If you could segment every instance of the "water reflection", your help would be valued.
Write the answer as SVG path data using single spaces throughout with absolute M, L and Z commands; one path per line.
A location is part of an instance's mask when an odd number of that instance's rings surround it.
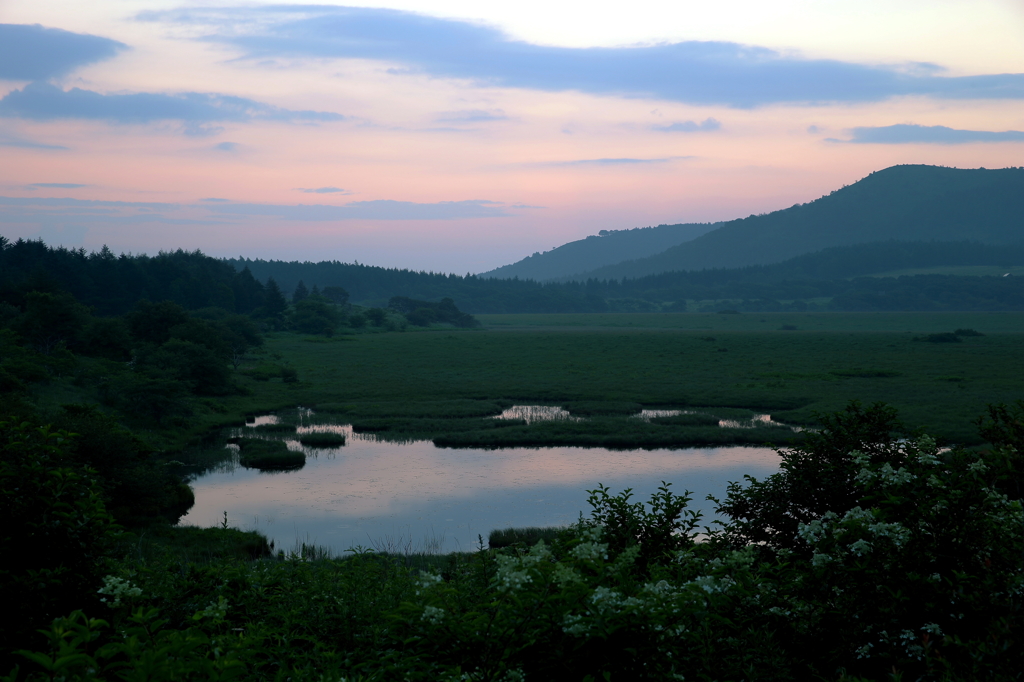
M 523 420 L 528 424 L 537 421 L 583 421 L 581 417 L 574 416 L 563 408 L 558 406 L 526 405 L 515 405 L 504 410 L 500 415 L 496 415 L 494 419 L 506 419 Z
M 679 415 L 684 413 L 680 410 L 675 409 L 669 410 L 644 409 L 638 414 L 634 416 L 645 421 L 649 421 L 655 418 L 662 418 L 679 416 Z
M 546 526 L 573 523 L 581 512 L 589 513 L 586 490 L 602 482 L 616 492 L 631 487 L 637 499 L 646 500 L 663 479 L 672 483 L 675 491 L 694 490 L 692 506 L 710 515 L 713 506 L 704 499 L 709 493 L 722 497 L 728 480 L 741 480 L 744 473 L 762 477 L 778 469 L 778 457 L 771 449 L 738 447 L 624 451 L 574 447 L 514 448 L 497 450 L 441 449 L 426 441 L 399 443 L 378 440 L 371 434 L 353 433 L 349 425 L 300 425 L 297 434 L 318 429 L 346 434 L 347 444 L 336 448 L 305 448 L 289 433 L 288 448 L 307 453 L 305 469 L 271 476 L 237 466 L 237 454 L 193 480 L 197 503 L 181 522 L 202 526 L 217 526 L 226 510 L 230 522 L 244 528 L 257 528 L 286 550 L 299 541 L 328 546 L 339 553 L 353 546 L 386 543 L 441 546 L 444 551 L 475 548 L 479 534 L 485 539 L 492 529 L 513 526 Z

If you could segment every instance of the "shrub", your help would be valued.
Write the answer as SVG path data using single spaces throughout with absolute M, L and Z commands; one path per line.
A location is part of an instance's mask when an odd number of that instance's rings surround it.
M 76 465 L 70 451 L 72 435 L 28 422 L 0 421 L 0 513 L 4 520 L 0 538 L 0 582 L 4 587 L 4 617 L 0 623 L 0 650 L 3 654 L 27 643 L 28 634 L 61 614 L 96 603 L 94 593 L 99 580 L 99 564 L 117 533 L 117 528 L 105 508 L 99 483 L 91 470 Z
M 943 333 L 935 333 L 920 337 L 915 337 L 913 341 L 921 341 L 933 343 L 958 343 L 962 342 L 961 336 L 951 332 L 945 332 Z

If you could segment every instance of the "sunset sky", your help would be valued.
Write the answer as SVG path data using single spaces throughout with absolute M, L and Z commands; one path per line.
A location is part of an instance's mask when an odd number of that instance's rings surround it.
M 357 6 L 141 0 L 0 0 L 0 234 L 10 239 L 41 237 L 49 243 L 138 253 L 183 248 L 217 256 L 340 261 L 464 274 L 484 271 L 605 229 L 731 219 L 809 201 L 879 169 L 903 162 L 990 168 L 1024 165 L 1024 2 L 1009 0 L 744 0 L 605 3 L 520 0 L 509 4 L 443 0 L 365 2 Z

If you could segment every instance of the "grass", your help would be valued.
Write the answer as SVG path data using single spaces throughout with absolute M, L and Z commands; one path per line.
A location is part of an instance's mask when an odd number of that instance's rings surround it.
M 491 531 L 488 537 L 488 544 L 490 549 L 495 549 L 507 547 L 518 544 L 527 547 L 532 547 L 542 540 L 548 544 L 555 540 L 565 529 L 561 527 L 526 527 L 524 528 L 516 528 L 498 529 Z
M 238 443 L 240 449 L 239 462 L 244 467 L 257 469 L 263 471 L 291 470 L 301 468 L 305 465 L 305 454 L 301 452 L 295 452 L 288 449 L 285 443 L 281 441 L 246 438 L 239 438 Z
M 326 448 L 344 446 L 346 442 L 346 438 L 344 434 L 340 433 L 322 432 L 318 431 L 301 434 L 299 437 L 299 442 L 304 445 L 314 447 L 322 447 Z
M 727 315 L 712 313 L 593 313 L 476 315 L 486 329 L 640 329 L 786 332 L 799 331 L 852 331 L 933 333 L 949 331 L 958 327 L 971 327 L 987 333 L 1024 333 L 1024 316 L 1019 313 L 959 312 L 884 312 L 852 313 L 825 312 L 789 313 L 746 313 Z
M 641 404 L 634 402 L 594 401 L 577 401 L 567 403 L 561 406 L 567 411 L 576 416 L 617 415 L 631 415 L 639 413 L 643 408 Z
M 265 536 L 255 531 L 244 531 L 230 527 L 201 528 L 192 526 L 172 526 L 161 524 L 155 524 L 143 530 L 133 533 L 125 533 L 121 540 L 122 552 L 136 562 L 142 565 L 153 562 L 171 561 L 183 564 L 196 563 L 206 563 L 228 559 L 256 559 L 271 555 L 271 548 Z
M 360 430 L 429 437 L 486 430 L 523 442 L 537 443 L 528 430 L 565 440 L 569 436 L 542 425 L 496 424 L 491 417 L 512 404 L 576 406 L 589 425 L 613 419 L 638 405 L 652 409 L 741 408 L 772 414 L 776 420 L 813 426 L 815 413 L 839 410 L 851 399 L 888 402 L 898 408 L 909 427 L 920 427 L 946 441 L 978 443 L 973 420 L 989 403 L 1010 402 L 1023 397 L 1019 377 L 1024 375 L 1024 315 L 1016 313 L 791 313 L 723 315 L 707 314 L 482 315 L 486 330 L 359 334 L 337 343 L 308 343 L 304 334 L 270 333 L 263 354 L 285 360 L 298 371 L 300 382 L 260 381 L 236 372 L 237 394 L 195 401 L 192 416 L 161 429 L 139 430 L 157 449 L 174 452 L 202 443 L 212 429 L 244 423 L 244 415 L 312 405 L 320 416 L 358 425 Z M 96 401 L 87 388 L 60 378 L 40 387 L 35 399 L 39 405 Z M 914 343 L 914 337 L 973 329 L 984 336 L 957 335 L 960 343 Z M 647 425 L 651 444 L 664 442 L 663 424 Z M 798 330 L 778 330 L 788 323 Z
M 317 412 L 342 415 L 354 418 L 416 418 L 449 419 L 493 416 L 501 413 L 504 408 L 510 406 L 510 401 L 487 401 L 466 399 L 446 400 L 420 400 L 416 401 L 402 400 L 364 402 L 332 402 L 318 403 L 315 408 Z

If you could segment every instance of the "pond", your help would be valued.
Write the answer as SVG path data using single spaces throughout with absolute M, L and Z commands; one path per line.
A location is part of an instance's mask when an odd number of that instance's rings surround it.
M 296 471 L 265 473 L 237 465 L 237 453 L 192 481 L 197 502 L 180 523 L 206 527 L 221 524 L 226 511 L 229 525 L 261 531 L 285 552 L 303 543 L 329 547 L 336 555 L 358 546 L 384 551 L 469 551 L 486 542 L 491 530 L 510 527 L 566 525 L 589 513 L 586 491 L 604 483 L 614 493 L 632 487 L 635 500 L 646 501 L 663 480 L 672 483 L 673 492 L 694 491 L 691 507 L 702 510 L 708 523 L 714 506 L 705 500 L 708 494 L 723 497 L 727 483 L 748 474 L 761 478 L 778 470 L 779 457 L 772 449 L 759 447 L 728 447 L 646 450 L 611 450 L 600 448 L 562 447 L 486 449 L 440 449 L 429 441 L 397 442 L 380 440 L 372 435 L 353 433 L 350 426 L 316 424 L 299 427 L 298 434 L 314 430 L 344 432 L 347 443 L 342 447 L 316 448 L 302 446 L 293 433 L 286 436 L 289 449 L 306 452 L 306 466 Z M 273 424 L 273 418 L 261 418 L 255 424 Z

